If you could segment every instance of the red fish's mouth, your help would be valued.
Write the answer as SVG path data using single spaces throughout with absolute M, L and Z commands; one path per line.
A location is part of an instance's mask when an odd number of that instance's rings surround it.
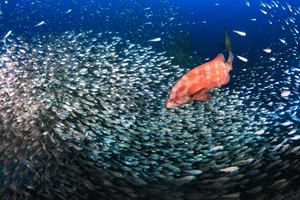
M 174 108 L 179 106 L 181 106 L 173 102 L 168 100 L 165 105 L 166 108 Z

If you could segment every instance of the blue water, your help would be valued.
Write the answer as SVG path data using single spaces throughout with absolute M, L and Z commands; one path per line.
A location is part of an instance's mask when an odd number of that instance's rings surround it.
M 173 31 L 186 30 L 192 35 L 192 44 L 191 51 L 197 51 L 197 53 L 205 58 L 213 58 L 218 53 L 222 51 L 218 42 L 223 41 L 223 36 L 222 27 L 226 27 L 233 40 L 234 46 L 234 52 L 241 54 L 251 54 L 251 57 L 255 56 L 254 52 L 263 42 L 264 44 L 277 42 L 277 38 L 287 36 L 287 31 L 280 30 L 275 18 L 272 26 L 267 22 L 268 17 L 260 11 L 259 1 L 250 2 L 250 6 L 247 6 L 243 0 L 237 1 L 165 1 L 107 1 L 103 0 L 99 1 L 73 1 L 69 0 L 61 1 L 25 1 L 17 0 L 15 1 L 6 1 L 9 3 L 2 3 L 1 8 L 3 12 L 0 22 L 2 27 L 0 34 L 4 36 L 11 29 L 16 37 L 19 34 L 50 34 L 72 30 L 83 31 L 83 30 L 108 31 L 120 32 L 125 37 L 129 39 L 135 39 L 141 43 L 152 37 L 162 37 L 166 43 L 171 36 Z M 243 37 L 232 32 L 234 29 L 246 32 L 247 36 Z M 284 15 L 285 11 L 281 9 L 276 9 L 276 16 Z M 37 27 L 33 27 L 41 21 L 45 21 L 47 24 Z M 294 6 L 297 1 L 287 1 L 290 5 Z M 152 22 L 153 25 L 145 25 L 146 22 Z M 139 34 L 138 31 L 143 26 L 145 27 Z M 257 21 L 250 21 L 253 17 Z M 70 9 L 70 13 L 65 13 Z M 162 26 L 162 22 L 167 24 Z M 284 1 L 280 1 L 284 5 Z M 278 10 L 282 12 L 278 14 Z M 174 19 L 168 20 L 173 17 Z
M 260 62 L 258 58 L 262 55 L 261 49 L 273 44 L 282 45 L 278 42 L 278 38 L 285 38 L 288 44 L 290 31 L 281 29 L 278 20 L 278 16 L 285 18 L 291 14 L 287 10 L 263 8 L 258 1 L 251 1 L 248 7 L 244 0 L 236 1 L 186 1 L 182 0 L 176 1 L 159 1 L 155 0 L 149 1 L 108 1 L 104 0 L 98 1 L 74 1 L 70 0 L 60 1 L 52 1 L 48 0 L 40 1 L 25 1 L 18 0 L 14 1 L 1 2 L 1 9 L 3 13 L 0 20 L 1 28 L 0 35 L 4 36 L 11 29 L 13 36 L 43 34 L 47 35 L 59 33 L 72 30 L 80 31 L 91 30 L 98 32 L 113 31 L 111 32 L 119 32 L 122 38 L 126 38 L 143 45 L 149 45 L 146 41 L 151 38 L 162 37 L 162 42 L 150 45 L 162 52 L 175 33 L 181 30 L 187 30 L 191 35 L 191 39 L 192 43 L 190 51 L 195 52 L 204 58 L 208 58 L 212 59 L 219 53 L 225 53 L 219 43 L 224 41 L 223 37 L 222 27 L 226 27 L 232 39 L 234 46 L 233 52 L 248 58 L 249 62 L 246 64 L 236 59 L 235 65 L 234 69 L 252 66 Z M 262 13 L 259 9 L 264 9 L 270 13 L 277 13 L 274 18 L 268 16 Z M 285 2 L 293 6 L 297 6 L 297 1 L 278 1 L 286 6 Z M 236 34 L 231 30 L 238 30 L 248 33 L 245 37 Z M 42 21 L 46 21 L 44 25 L 36 27 L 34 26 Z M 272 25 L 269 24 L 268 19 L 272 21 Z M 251 21 L 254 17 L 257 21 Z M 150 22 L 153 24 L 144 24 Z M 272 48 L 281 48 L 275 46 Z

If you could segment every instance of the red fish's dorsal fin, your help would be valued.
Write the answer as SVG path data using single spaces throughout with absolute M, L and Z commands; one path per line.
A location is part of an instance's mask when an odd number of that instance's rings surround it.
M 218 56 L 213 60 L 215 60 L 221 63 L 225 63 L 225 59 L 223 54 L 218 54 Z
M 226 84 L 230 81 L 230 77 L 228 73 L 227 75 L 224 79 L 223 77 L 223 80 L 220 81 L 218 86 L 221 86 Z

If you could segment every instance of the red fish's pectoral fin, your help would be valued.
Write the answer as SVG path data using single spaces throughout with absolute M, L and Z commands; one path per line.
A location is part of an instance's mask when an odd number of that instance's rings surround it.
M 228 73 L 227 76 L 219 82 L 218 86 L 224 85 L 228 83 L 230 81 L 230 77 Z
M 214 99 L 212 98 L 214 97 L 210 94 L 205 92 L 209 91 L 208 90 L 207 88 L 202 88 L 204 89 L 201 89 L 195 93 L 191 95 L 192 100 L 197 100 L 206 101 Z
M 197 100 L 206 101 L 213 100 L 214 97 L 212 95 L 208 93 L 205 93 L 201 95 L 196 98 Z
M 202 95 L 207 91 L 206 88 L 203 88 L 194 93 L 190 95 L 191 99 L 193 100 L 197 99 L 198 96 Z

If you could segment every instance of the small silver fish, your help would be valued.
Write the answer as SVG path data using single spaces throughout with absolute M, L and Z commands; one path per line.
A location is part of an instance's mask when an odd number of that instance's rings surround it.
M 10 30 L 4 37 L 3 42 L 4 40 L 4 44 L 6 42 L 6 38 L 12 33 L 12 30 Z
M 146 41 L 148 42 L 157 42 L 161 41 L 161 38 L 154 38 L 152 39 Z
M 35 25 L 35 27 L 40 26 L 46 23 L 44 22 L 46 21 L 41 21 L 41 22 Z

